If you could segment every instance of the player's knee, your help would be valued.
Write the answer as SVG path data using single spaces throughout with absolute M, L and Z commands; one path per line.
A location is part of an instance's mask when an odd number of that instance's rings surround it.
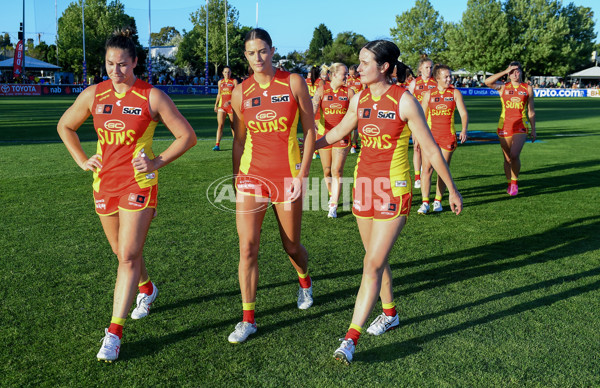
M 284 243 L 284 249 L 288 255 L 289 256 L 293 258 L 299 257 L 302 253 L 303 252 L 303 248 L 301 244 L 297 243 L 287 242 L 288 243 Z
M 247 242 L 240 242 L 240 261 L 242 262 L 251 263 L 257 259 L 258 255 L 258 243 L 250 241 Z
M 324 171 L 324 176 L 327 177 L 331 177 L 332 173 L 331 174 L 331 169 L 330 167 L 326 167 L 322 170 Z
M 364 260 L 364 264 L 363 275 L 364 276 L 375 278 L 380 278 L 385 266 L 381 260 L 377 260 L 368 256 L 366 256 Z
M 127 266 L 132 268 L 141 263 L 141 254 L 138 252 L 130 250 L 124 250 L 120 252 L 119 252 L 117 256 L 118 256 L 120 266 Z

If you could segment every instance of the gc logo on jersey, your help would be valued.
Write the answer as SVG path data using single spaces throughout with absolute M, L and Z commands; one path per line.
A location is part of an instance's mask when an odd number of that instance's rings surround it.
M 134 115 L 140 116 L 142 112 L 142 108 L 136 107 L 130 107 L 124 106 L 122 112 L 123 114 Z
M 392 120 L 396 118 L 396 112 L 394 111 L 378 111 L 377 116 L 377 118 L 384 119 L 392 119 Z
M 289 102 L 290 100 L 289 94 L 284 94 L 286 95 L 277 95 L 271 96 L 271 103 Z

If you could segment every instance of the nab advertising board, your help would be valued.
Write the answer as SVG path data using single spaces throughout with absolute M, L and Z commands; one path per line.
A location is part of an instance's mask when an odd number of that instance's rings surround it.
M 45 96 L 52 95 L 78 95 L 86 88 L 82 85 L 48 85 L 46 86 L 41 86 L 41 95 Z

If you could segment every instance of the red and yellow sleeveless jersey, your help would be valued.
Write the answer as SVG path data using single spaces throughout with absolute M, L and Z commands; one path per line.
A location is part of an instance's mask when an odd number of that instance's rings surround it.
M 308 78 L 304 81 L 306 81 L 308 88 L 309 94 L 311 98 L 313 97 L 317 89 L 319 82 L 317 81 L 314 82 L 314 84 L 312 84 L 312 80 L 311 78 Z
M 383 96 L 375 98 L 368 89 L 362 92 L 358 105 L 358 131 L 361 141 L 361 150 L 355 170 L 355 186 L 358 178 L 366 178 L 374 180 L 378 178 L 384 178 L 395 197 L 411 192 L 410 171 L 408 156 L 408 146 L 411 133 L 409 128 L 399 115 L 399 102 L 406 89 L 392 84 Z
M 437 84 L 433 78 L 431 78 L 426 81 L 425 82 L 421 76 L 420 76 L 415 79 L 415 84 L 414 95 L 417 99 L 420 103 L 421 102 L 423 98 L 423 94 L 428 91 L 436 88 Z
M 347 111 L 349 104 L 349 98 L 348 87 L 342 86 L 338 89 L 334 91 L 331 87 L 331 84 L 328 84 L 324 91 L 320 106 L 323 113 L 322 118 L 325 130 L 325 134 L 341 122 Z
M 348 88 L 352 89 L 355 93 L 355 94 L 363 90 L 363 86 L 360 79 L 360 76 L 356 77 L 352 77 L 348 76 L 346 81 Z
M 455 89 L 450 87 L 443 92 L 436 88 L 430 92 L 430 96 L 428 104 L 427 121 L 432 133 L 435 139 L 441 136 L 455 135 L 454 120 L 454 116 L 456 105 L 454 94 Z
M 157 184 L 158 178 L 157 170 L 150 173 L 140 173 L 135 170 L 131 162 L 142 149 L 150 159 L 154 158 L 152 147 L 153 135 L 158 122 L 152 119 L 149 109 L 149 97 L 152 85 L 137 79 L 132 88 L 123 94 L 119 94 L 115 91 L 111 80 L 104 81 L 96 86 L 96 93 L 92 109 L 94 126 L 98 136 L 97 149 L 96 153 L 101 156 L 103 168 L 94 173 L 93 189 L 97 192 L 110 195 L 121 195 L 132 187 L 146 188 Z
M 218 106 L 220 107 L 231 100 L 233 90 L 235 86 L 233 79 L 227 79 L 229 80 L 221 79 L 219 82 L 219 89 L 221 97 Z
M 255 81 L 254 76 L 249 77 L 242 84 L 242 105 L 241 109 L 244 119 L 246 130 L 246 140 L 243 154 L 240 163 L 240 171 L 246 174 L 255 175 L 274 180 L 297 176 L 300 169 L 301 159 L 297 136 L 297 127 L 299 119 L 298 105 L 292 93 L 290 83 L 290 73 L 285 71 L 277 70 L 273 79 L 268 84 L 262 85 Z
M 509 129 L 513 130 L 524 129 L 529 129 L 529 124 L 527 115 L 528 101 L 529 95 L 527 83 L 521 83 L 518 87 L 514 87 L 510 81 L 504 85 L 504 90 L 501 96 L 502 107 L 502 111 L 498 127 L 498 129 Z

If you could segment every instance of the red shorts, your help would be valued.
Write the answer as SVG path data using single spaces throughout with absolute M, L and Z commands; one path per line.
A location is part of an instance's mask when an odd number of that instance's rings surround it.
M 232 105 L 230 103 L 225 106 L 220 106 L 218 109 L 218 111 L 222 111 L 228 114 L 233 114 L 233 112 Z
M 506 128 L 499 128 L 497 129 L 497 133 L 499 137 L 511 137 L 515 134 L 528 134 L 529 132 L 528 128 L 524 128 L 522 127 L 512 128 L 508 127 Z
M 442 136 L 437 136 L 433 134 L 434 139 L 437 144 L 440 148 L 451 152 L 455 150 L 457 146 L 457 140 L 455 135 L 451 134 L 446 135 Z
M 133 188 L 125 194 L 118 196 L 113 196 L 96 192 L 93 192 L 96 214 L 103 216 L 107 216 L 117 213 L 119 209 L 127 211 L 137 211 L 149 208 L 156 208 L 157 204 L 157 200 L 158 184 L 147 188 Z
M 393 196 L 392 191 L 384 188 L 381 189 L 370 187 L 374 185 L 368 182 L 371 180 L 363 180 L 362 183 L 357 181 L 353 190 L 353 198 L 354 198 L 352 211 L 355 216 L 359 218 L 370 218 L 374 220 L 391 220 L 401 216 L 408 216 L 411 207 L 412 197 L 412 192 L 410 191 L 399 197 Z
M 288 178 L 273 180 L 254 175 L 249 175 L 239 172 L 236 181 L 236 188 L 238 192 L 244 195 L 249 195 L 262 198 L 269 199 L 274 203 L 280 203 L 289 202 L 288 200 L 290 193 L 287 192 L 293 178 Z

